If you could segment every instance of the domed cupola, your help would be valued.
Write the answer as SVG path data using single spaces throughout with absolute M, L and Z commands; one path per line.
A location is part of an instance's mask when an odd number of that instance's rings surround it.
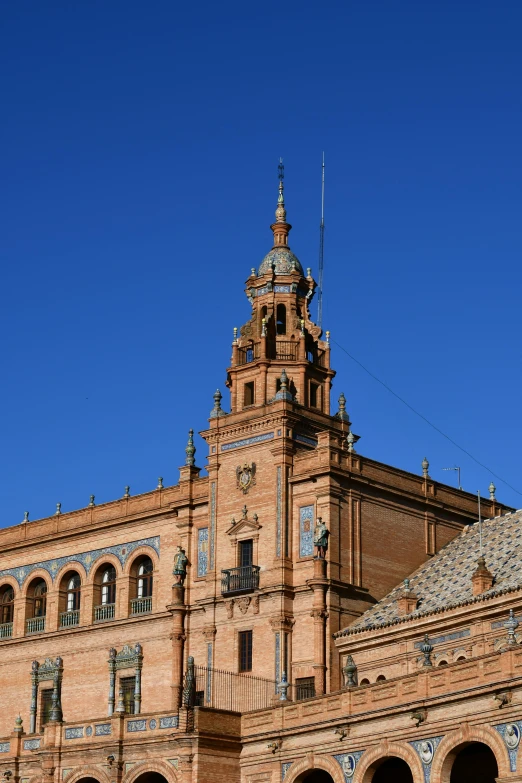
M 284 187 L 283 183 L 284 175 L 284 170 L 282 159 L 280 159 L 279 168 L 279 191 L 277 208 L 275 212 L 276 222 L 270 226 L 274 235 L 274 245 L 272 249 L 264 258 L 259 268 L 258 274 L 261 276 L 273 270 L 276 274 L 286 275 L 295 271 L 304 277 L 304 272 L 301 263 L 288 246 L 288 235 L 292 226 L 286 222 L 286 211 L 284 201 Z

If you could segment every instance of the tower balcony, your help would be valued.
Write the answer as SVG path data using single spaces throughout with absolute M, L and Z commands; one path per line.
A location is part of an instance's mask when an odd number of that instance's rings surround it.
M 222 595 L 227 595 L 251 592 L 259 588 L 259 577 L 260 567 L 255 565 L 222 570 L 221 587 L 221 591 Z
M 298 341 L 292 340 L 277 340 L 277 342 L 267 343 L 266 352 L 266 359 L 290 362 L 299 361 L 299 345 Z M 260 343 L 252 343 L 251 345 L 237 348 L 237 366 L 242 366 L 253 362 L 261 358 L 261 347 Z M 306 358 L 308 362 L 322 368 L 327 368 L 326 351 L 316 350 L 318 351 L 306 351 Z

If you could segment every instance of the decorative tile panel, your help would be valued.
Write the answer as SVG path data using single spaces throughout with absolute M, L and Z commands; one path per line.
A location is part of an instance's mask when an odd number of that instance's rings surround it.
M 213 650 L 213 646 L 210 641 L 207 645 L 207 670 L 206 677 L 205 700 L 208 706 L 211 704 L 212 686 L 212 670 Z
M 312 556 L 314 551 L 313 540 L 315 522 L 314 507 L 313 505 L 300 507 L 299 512 L 299 556 L 302 557 Z
M 315 448 L 318 443 L 317 439 L 312 438 L 298 433 L 293 433 L 293 440 L 309 445 Z
M 364 752 L 365 751 L 359 751 L 357 752 L 334 755 L 334 757 L 339 764 L 344 774 L 345 781 L 351 781 L 356 770 L 357 764 Z
M 72 770 L 72 768 L 63 768 L 62 771 L 62 780 L 65 780 L 66 778 Z
M 430 643 L 434 645 L 470 636 L 470 629 L 463 629 L 463 630 L 440 636 L 432 638 L 430 636 Z M 414 647 L 417 649 L 421 649 L 421 646 L 424 642 L 422 640 L 415 643 Z
M 93 731 L 92 726 L 88 726 L 85 731 L 85 733 L 87 737 L 91 737 L 93 733 Z
M 281 542 L 282 520 L 282 466 L 277 466 L 276 489 L 276 556 L 281 558 Z
M 208 566 L 209 532 L 208 527 L 198 528 L 198 541 L 197 564 L 197 576 L 202 577 L 206 575 L 208 570 Z
M 177 715 L 173 716 L 166 716 L 160 718 L 159 729 L 173 728 L 177 728 L 179 719 Z
M 281 765 L 281 778 L 282 782 L 284 780 L 289 768 L 290 768 L 293 762 L 286 762 Z
M 215 535 L 216 517 L 216 482 L 211 482 L 211 492 L 210 515 L 210 569 L 213 570 L 214 566 Z
M 436 750 L 443 737 L 441 736 L 426 739 L 413 741 L 409 743 L 416 751 L 422 763 L 424 779 L 424 783 L 430 783 L 432 764 L 433 759 Z
M 84 734 L 84 726 L 80 727 L 73 727 L 65 729 L 65 739 L 68 740 L 74 739 L 83 738 Z
M 111 723 L 106 723 L 102 724 L 95 725 L 95 736 L 104 736 L 112 734 L 112 728 Z
M 138 732 L 145 731 L 147 727 L 146 722 L 143 718 L 138 720 L 131 720 L 127 721 L 127 725 L 126 727 L 128 732 Z
M 141 546 L 148 546 L 154 549 L 159 556 L 160 546 L 160 536 L 156 536 L 123 544 L 102 548 L 50 560 L 42 561 L 28 565 L 0 571 L 0 578 L 7 575 L 14 577 L 21 587 L 29 575 L 37 569 L 42 569 L 48 572 L 52 580 L 64 565 L 68 563 L 78 562 L 83 565 L 88 575 L 93 564 L 101 557 L 108 554 L 115 555 L 123 566 L 131 553 Z
M 221 445 L 221 451 L 225 451 L 266 441 L 274 439 L 274 432 L 272 432 L 240 440 L 225 444 Z
M 40 748 L 41 740 L 39 737 L 38 739 L 36 739 L 24 740 L 23 745 L 24 750 L 36 750 Z
M 149 729 L 151 730 L 155 730 L 157 727 L 157 723 L 156 719 L 151 719 L 149 722 Z
M 280 644 L 281 640 L 281 636 L 280 632 L 275 632 L 275 671 L 276 693 L 277 691 L 277 687 L 281 679 L 281 646 Z
M 10 742 L 4 742 L 0 743 L 0 753 L 9 753 L 10 751 Z
M 501 734 L 507 749 L 509 755 L 511 772 L 515 772 L 517 768 L 517 758 L 521 735 L 522 733 L 522 721 L 513 721 L 512 723 L 500 724 L 495 725 L 494 728 Z
M 273 289 L 275 293 L 290 293 L 291 291 L 290 285 L 275 285 Z
M 177 769 L 178 767 L 179 761 L 176 757 L 176 759 L 168 759 L 168 761 L 173 767 Z

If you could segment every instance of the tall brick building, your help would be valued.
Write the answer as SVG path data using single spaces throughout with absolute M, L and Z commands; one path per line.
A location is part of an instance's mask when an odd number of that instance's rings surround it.
M 290 249 L 282 180 L 273 229 L 273 247 L 245 282 L 252 318 L 235 334 L 226 384 L 230 391 L 230 413 L 223 410 L 218 391 L 203 437 L 209 446 L 205 476 L 197 466 L 191 431 L 178 484 L 132 498 L 127 490 L 123 498 L 68 513 L 0 530 L 0 771 L 15 783 L 121 783 L 176 783 L 180 781 L 269 781 L 279 774 L 280 730 L 265 727 L 270 764 L 254 770 L 249 753 L 255 747 L 256 708 L 282 716 L 275 689 L 286 671 L 291 702 L 319 706 L 310 716 L 337 709 L 328 694 L 344 692 L 346 652 L 339 633 L 372 607 L 476 519 L 476 497 L 432 481 L 426 461 L 418 476 L 361 456 L 341 394 L 335 414 L 330 409 L 332 370 L 329 339 L 311 320 L 309 308 L 316 284 Z M 330 533 L 326 560 L 314 558 L 313 531 L 320 517 Z M 506 512 L 492 493 L 484 511 L 490 518 Z M 368 657 L 360 672 L 375 668 Z M 402 672 L 399 655 L 392 671 Z

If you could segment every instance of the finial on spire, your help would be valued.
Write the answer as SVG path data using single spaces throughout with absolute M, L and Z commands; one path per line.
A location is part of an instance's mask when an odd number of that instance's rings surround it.
M 336 418 L 349 424 L 349 416 L 346 410 L 346 400 L 345 396 L 342 391 L 338 399 L 339 409 L 336 414 Z
M 288 384 L 288 377 L 285 369 L 283 369 L 280 378 L 280 388 L 275 397 L 276 400 L 284 400 L 293 401 L 293 397 L 291 393 L 287 388 Z
M 215 418 L 226 415 L 226 412 L 222 410 L 221 405 L 222 394 L 218 388 L 213 396 L 214 402 L 214 407 L 210 413 L 210 418 Z
M 490 496 L 490 500 L 495 500 L 496 498 L 495 496 L 496 488 L 492 480 L 488 488 L 489 490 Z
M 194 445 L 194 438 L 193 440 L 194 430 L 190 428 L 189 432 L 189 436 L 186 449 L 185 448 L 186 456 L 185 464 L 188 466 L 195 466 L 195 456 L 196 449 Z
M 429 468 L 429 462 L 426 457 L 424 457 L 421 463 L 422 470 L 424 479 L 425 478 L 429 478 L 429 472 L 428 474 Z
M 284 168 L 283 159 L 280 157 L 278 167 L 278 176 L 279 182 L 278 205 L 275 214 L 277 223 L 286 223 L 286 211 L 284 201 L 284 186 L 283 182 L 284 178 Z
M 355 437 L 352 431 L 349 431 L 348 435 L 347 436 L 348 452 L 353 453 L 355 453 L 354 445 L 355 439 Z
M 56 506 L 56 510 L 55 515 L 61 515 L 61 503 L 57 503 Z

